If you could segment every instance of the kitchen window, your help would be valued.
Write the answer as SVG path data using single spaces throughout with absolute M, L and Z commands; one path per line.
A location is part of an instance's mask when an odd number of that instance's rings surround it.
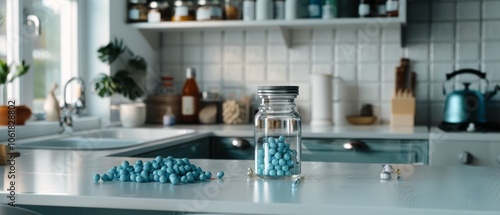
M 4 22 L 0 22 L 0 43 L 5 44 L 6 50 L 0 49 L 0 58 L 5 58 L 9 64 L 16 61 L 16 65 L 24 59 L 31 67 L 29 73 L 8 86 L 8 98 L 14 98 L 20 102 L 17 103 L 28 105 L 34 113 L 42 112 L 45 98 L 54 84 L 59 85 L 55 93 L 61 106 L 63 102 L 62 94 L 65 82 L 73 77 L 78 76 L 78 57 L 77 53 L 78 37 L 78 0 L 0 0 L 0 21 L 5 14 Z M 68 97 L 73 96 L 72 90 L 72 85 L 68 91 Z

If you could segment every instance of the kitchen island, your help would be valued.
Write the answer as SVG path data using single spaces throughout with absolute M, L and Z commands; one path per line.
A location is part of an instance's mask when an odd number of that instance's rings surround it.
M 21 150 L 22 156 L 16 159 L 15 170 L 15 205 L 64 207 L 65 213 L 92 208 L 109 213 L 109 209 L 134 211 L 140 214 L 144 211 L 169 211 L 241 214 L 500 214 L 500 169 L 491 167 L 392 165 L 401 170 L 401 180 L 380 180 L 381 164 L 324 163 L 316 162 L 302 162 L 304 180 L 297 186 L 292 186 L 292 180 L 266 180 L 249 178 L 246 173 L 248 168 L 253 165 L 253 161 L 221 160 L 192 160 L 192 163 L 214 173 L 223 170 L 227 175 L 222 179 L 214 179 L 204 182 L 182 185 L 163 184 L 158 182 L 141 183 L 116 181 L 110 182 L 93 182 L 92 178 L 93 174 L 106 172 L 110 167 L 118 165 L 124 160 L 134 163 L 138 158 L 107 157 L 104 152 L 59 150 Z M 7 198 L 11 180 L 7 178 L 9 166 L 0 166 L 5 175 L 2 179 L 2 203 L 7 204 L 12 200 Z

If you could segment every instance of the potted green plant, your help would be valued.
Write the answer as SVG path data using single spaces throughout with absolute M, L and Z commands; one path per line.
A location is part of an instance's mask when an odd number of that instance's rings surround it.
M 147 68 L 147 64 L 143 57 L 136 55 L 124 44 L 122 39 L 115 39 L 108 44 L 99 48 L 98 50 L 99 58 L 102 62 L 110 65 L 120 60 L 123 67 L 113 74 L 109 75 L 102 73 L 96 78 L 94 80 L 94 89 L 96 94 L 101 97 L 108 97 L 116 94 L 121 95 L 133 103 L 125 103 L 120 105 L 120 119 L 124 127 L 136 127 L 144 124 L 146 117 L 146 108 L 144 103 L 134 101 L 144 95 L 144 91 L 130 75 L 132 71 L 137 72 L 145 72 Z
M 13 82 L 15 79 L 20 77 L 26 74 L 31 67 L 24 62 L 26 61 L 22 61 L 20 65 L 8 65 L 4 60 L 0 59 L 0 98 L 1 96 L 0 105 L 0 125 L 9 125 L 9 121 L 12 121 L 12 117 L 8 117 L 14 113 L 16 125 L 24 125 L 25 121 L 31 116 L 31 110 L 26 106 L 17 104 L 16 101 L 11 101 L 7 100 L 7 83 Z M 10 70 L 13 66 L 15 68 L 15 72 Z M 12 111 L 15 110 L 15 112 Z

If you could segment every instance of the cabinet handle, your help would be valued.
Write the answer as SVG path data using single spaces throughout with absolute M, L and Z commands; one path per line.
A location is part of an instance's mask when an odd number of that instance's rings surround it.
M 363 149 L 367 147 L 367 144 L 364 142 L 360 140 L 349 140 L 349 141 L 343 144 L 343 148 L 347 150 L 359 150 Z
M 468 152 L 464 151 L 460 153 L 459 153 L 458 157 L 458 161 L 462 164 L 470 164 L 470 163 L 472 159 L 472 155 Z
M 233 146 L 233 147 L 241 150 L 245 150 L 249 148 L 251 148 L 251 146 L 249 142 L 247 140 L 239 138 L 234 138 L 234 140 L 233 138 L 231 142 Z

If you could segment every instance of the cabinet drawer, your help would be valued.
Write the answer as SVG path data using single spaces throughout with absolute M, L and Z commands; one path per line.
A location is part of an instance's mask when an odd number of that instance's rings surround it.
M 500 142 L 489 142 L 485 141 L 481 142 L 461 141 L 447 141 L 443 142 L 441 141 L 431 140 L 430 155 L 430 165 L 464 165 L 487 166 L 500 166 Z
M 139 154 L 132 157 L 149 157 L 164 156 L 162 157 L 172 156 L 175 158 L 181 158 L 185 157 L 193 159 L 209 159 L 209 141 L 207 137 L 206 139 L 202 139 L 184 143 L 174 146 L 168 147 L 161 149 L 153 151 Z

